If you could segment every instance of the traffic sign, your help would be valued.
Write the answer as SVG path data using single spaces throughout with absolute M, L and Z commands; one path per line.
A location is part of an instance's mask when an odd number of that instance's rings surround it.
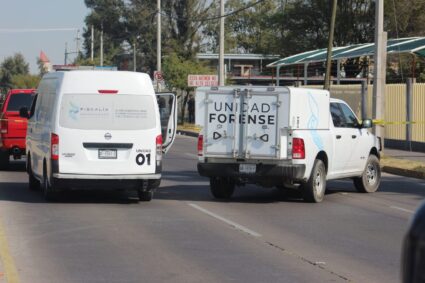
M 154 71 L 154 80 L 160 82 L 164 80 L 163 75 L 161 71 Z
M 188 86 L 191 87 L 210 86 L 218 86 L 218 76 L 216 75 L 188 75 Z

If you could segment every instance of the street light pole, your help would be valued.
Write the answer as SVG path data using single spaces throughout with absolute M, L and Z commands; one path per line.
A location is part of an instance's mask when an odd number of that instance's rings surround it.
M 157 71 L 160 72 L 161 72 L 161 0 L 157 0 L 157 41 Z
M 226 0 L 220 0 L 220 23 L 219 44 L 219 86 L 224 86 L 225 84 L 224 62 L 224 11 L 224 1 Z
M 384 0 L 376 0 L 375 3 L 375 48 L 374 59 L 373 100 L 373 119 L 384 120 L 385 108 L 385 86 L 386 64 L 386 34 L 383 30 L 384 8 Z M 381 144 L 383 149 L 384 143 L 384 129 L 381 125 L 377 125 L 374 127 L 376 136 L 381 138 Z
M 103 51 L 103 22 L 101 26 L 100 41 L 100 66 L 103 66 L 103 54 L 104 56 Z

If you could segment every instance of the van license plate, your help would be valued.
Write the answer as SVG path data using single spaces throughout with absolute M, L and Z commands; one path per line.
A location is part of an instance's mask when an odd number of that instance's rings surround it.
M 115 149 L 99 149 L 98 154 L 98 158 L 101 159 L 117 159 L 117 150 Z
M 241 173 L 248 174 L 252 174 L 256 173 L 256 165 L 254 164 L 240 164 L 239 167 L 239 172 Z

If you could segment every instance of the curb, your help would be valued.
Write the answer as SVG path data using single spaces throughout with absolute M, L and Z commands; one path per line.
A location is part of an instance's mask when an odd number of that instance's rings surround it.
M 388 173 L 401 176 L 415 178 L 420 179 L 424 179 L 425 181 L 425 172 L 421 172 L 412 170 L 394 167 L 388 166 L 383 166 L 382 169 L 382 171 Z
M 381 171 L 388 173 L 401 176 L 414 178 L 421 179 L 425 179 L 425 172 L 421 172 L 407 169 L 400 168 L 389 166 L 383 166 Z M 182 135 L 193 137 L 198 137 L 198 133 L 196 132 L 184 130 L 177 130 L 177 134 Z
M 176 130 L 177 134 L 182 135 L 194 137 L 198 137 L 199 134 L 196 132 L 189 131 L 183 130 L 177 130 L 177 132 Z

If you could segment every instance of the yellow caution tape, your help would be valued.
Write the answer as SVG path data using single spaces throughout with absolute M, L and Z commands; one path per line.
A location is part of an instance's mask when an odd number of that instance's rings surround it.
M 373 120 L 373 123 L 376 125 L 406 125 L 410 124 L 414 125 L 415 124 L 425 124 L 425 121 L 390 121 L 380 120 L 376 119 L 378 120 Z

